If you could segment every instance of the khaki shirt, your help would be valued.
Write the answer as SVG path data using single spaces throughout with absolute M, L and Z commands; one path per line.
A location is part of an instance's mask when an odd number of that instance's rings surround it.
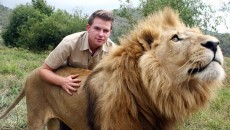
M 53 69 L 56 69 L 60 67 L 61 66 L 67 65 L 69 66 L 81 68 L 92 69 L 103 57 L 103 56 L 107 54 L 111 47 L 115 46 L 115 45 L 109 38 L 106 43 L 102 44 L 104 45 L 98 49 L 92 57 L 92 55 L 89 48 L 88 39 L 88 34 L 85 30 L 84 32 L 80 32 L 69 35 L 64 38 L 58 45 L 49 55 L 45 60 L 45 63 L 50 67 Z

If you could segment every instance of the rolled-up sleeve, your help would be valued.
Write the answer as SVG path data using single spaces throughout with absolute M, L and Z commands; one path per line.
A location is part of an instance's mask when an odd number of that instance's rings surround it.
M 67 60 L 70 55 L 71 51 L 71 43 L 69 42 L 72 42 L 67 39 L 63 39 L 58 45 L 48 56 L 45 60 L 45 63 L 50 67 L 53 69 L 56 69 L 63 65 Z

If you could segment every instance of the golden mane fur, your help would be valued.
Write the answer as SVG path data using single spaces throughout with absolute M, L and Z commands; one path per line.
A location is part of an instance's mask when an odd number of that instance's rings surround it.
M 46 83 L 39 78 L 36 70 L 29 76 L 24 89 L 27 100 L 29 128 L 34 129 L 40 128 L 38 124 L 42 126 L 48 122 L 49 128 L 54 128 L 50 123 L 55 117 L 74 129 L 124 130 L 161 129 L 166 130 L 174 129 L 177 122 L 181 122 L 192 113 L 203 107 L 213 98 L 214 92 L 221 84 L 224 78 L 223 61 L 223 56 L 219 46 L 219 41 L 214 37 L 208 35 L 204 35 L 198 28 L 192 28 L 185 26 L 179 18 L 178 14 L 169 8 L 165 8 L 164 10 L 151 15 L 140 21 L 134 29 L 126 36 L 120 38 L 120 46 L 115 47 L 93 70 L 83 83 L 83 86 L 72 97 L 67 95 L 61 88 Z M 85 70 L 81 70 L 70 68 L 59 69 L 57 73 L 63 75 L 77 73 L 87 76 L 89 72 Z M 41 119 L 36 116 L 39 112 Z

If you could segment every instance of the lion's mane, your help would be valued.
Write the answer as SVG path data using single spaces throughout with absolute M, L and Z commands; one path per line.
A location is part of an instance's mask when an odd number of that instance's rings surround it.
M 102 60 L 96 67 L 88 78 L 85 86 L 87 90 L 88 100 L 89 101 L 88 112 L 89 121 L 91 129 L 113 130 L 114 129 L 124 130 L 157 129 L 174 129 L 176 121 L 183 121 L 185 118 L 196 110 L 206 105 L 213 97 L 213 90 L 220 86 L 224 73 L 221 69 L 220 78 L 210 81 L 203 81 L 197 78 L 193 78 L 192 74 L 188 75 L 187 72 L 183 71 L 179 73 L 172 70 L 176 69 L 173 65 L 169 67 L 171 57 L 162 56 L 155 51 L 155 48 L 165 48 L 163 41 L 164 42 L 170 38 L 168 35 L 168 31 L 175 30 L 188 30 L 199 35 L 203 35 L 199 29 L 186 27 L 180 19 L 177 13 L 167 7 L 164 11 L 149 16 L 144 20 L 139 22 L 135 29 L 125 36 L 120 39 L 120 45 L 113 49 L 109 55 Z M 183 77 L 184 72 L 189 76 Z M 171 51 L 172 55 L 176 55 L 177 54 Z M 168 52 L 160 52 L 163 53 L 170 53 Z

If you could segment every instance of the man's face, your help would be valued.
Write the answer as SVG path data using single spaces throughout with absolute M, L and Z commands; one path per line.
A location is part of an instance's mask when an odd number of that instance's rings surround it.
M 109 37 L 111 33 L 111 29 L 112 23 L 111 21 L 105 21 L 101 19 L 96 17 L 93 21 L 92 25 L 87 25 L 87 31 L 89 35 L 89 44 L 91 48 L 92 49 L 93 49 L 97 48 L 101 46 L 106 42 Z

